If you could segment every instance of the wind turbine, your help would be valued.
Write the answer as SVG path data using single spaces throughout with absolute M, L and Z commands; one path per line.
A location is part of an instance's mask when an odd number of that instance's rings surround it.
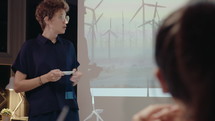
M 139 26 L 138 27 L 138 28 L 142 26 L 146 26 L 144 25 L 149 24 L 152 26 L 152 37 L 154 37 L 156 29 L 156 27 L 160 26 L 159 25 L 160 19 L 158 12 L 158 8 L 157 10 L 158 6 L 158 4 L 156 1 L 156 4 L 154 6 L 154 11 L 153 16 L 151 20 L 147 21 L 141 25 Z M 159 6 L 163 8 L 166 6 Z M 158 20 L 159 21 L 156 21 L 156 17 Z M 153 40 L 155 39 L 153 38 L 152 38 Z
M 92 53 L 91 61 L 94 62 L 94 41 L 96 40 L 96 36 L 95 29 L 94 25 L 89 23 L 85 23 L 85 25 L 90 26 L 91 30 L 91 55 Z
M 99 19 L 100 19 L 103 14 L 104 13 L 102 13 L 97 20 L 95 10 L 100 6 L 103 1 L 104 0 L 102 0 L 93 8 L 86 6 L 84 7 L 87 9 L 91 11 L 92 13 L 92 24 L 96 26 L 97 29 L 97 23 Z
M 124 19 L 124 15 L 122 11 L 122 45 L 124 48 L 125 35 L 125 30 Z
M 106 31 L 103 35 L 109 34 L 108 35 L 108 57 L 110 61 L 111 55 L 111 50 L 110 52 L 111 47 L 110 43 L 111 37 L 112 34 L 116 39 L 117 37 L 117 35 L 112 31 L 112 27 L 111 18 L 110 20 L 110 26 L 109 30 Z
M 145 5 L 144 0 L 142 0 L 142 5 L 141 5 L 133 16 L 131 20 L 130 19 L 129 23 L 132 22 L 133 18 L 134 19 L 141 9 L 142 9 L 142 23 L 145 23 Z M 142 30 L 143 34 L 142 32 L 142 35 L 144 39 L 145 32 L 145 28 L 143 25 Z
M 158 7 L 158 3 L 157 1 L 154 9 L 153 19 L 151 20 L 152 22 L 152 35 L 154 38 L 154 36 L 156 29 L 156 25 L 158 27 L 160 22 L 160 18 L 157 7 Z M 158 21 L 157 23 L 155 19 L 156 19 L 157 16 Z M 164 5 L 163 8 L 165 7 Z
M 129 23 L 132 22 L 132 21 L 140 11 L 142 8 L 142 26 L 143 24 L 142 29 L 142 33 L 143 31 L 142 36 L 144 40 L 145 32 L 145 26 L 143 25 L 145 22 L 145 6 L 154 7 L 156 6 L 153 4 L 149 4 L 144 2 L 144 0 L 142 0 L 142 4 L 135 13 L 129 22 Z M 157 7 L 165 7 L 163 6 L 157 5 Z
M 95 10 L 100 6 L 103 1 L 104 0 L 101 0 L 96 6 L 95 8 L 91 8 L 86 6 L 84 7 L 92 12 L 92 22 L 90 23 L 86 23 L 84 24 L 90 26 L 89 31 L 91 28 L 91 52 L 92 54 L 91 61 L 94 62 L 94 44 L 95 46 L 94 42 L 96 41 L 96 37 L 95 26 L 97 31 L 97 24 L 101 17 L 102 17 L 103 13 L 97 18 L 96 19 L 96 15 Z

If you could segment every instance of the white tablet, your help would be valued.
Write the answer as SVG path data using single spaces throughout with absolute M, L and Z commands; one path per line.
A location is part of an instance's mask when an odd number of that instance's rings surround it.
M 70 75 L 74 73 L 74 71 L 62 71 L 64 75 Z

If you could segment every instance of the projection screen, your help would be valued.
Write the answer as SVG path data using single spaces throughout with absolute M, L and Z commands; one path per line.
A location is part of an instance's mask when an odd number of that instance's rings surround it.
M 78 57 L 81 64 L 79 69 L 85 74 L 78 85 L 78 98 L 80 109 L 81 120 L 94 120 L 97 118 L 101 120 L 118 121 L 130 121 L 133 114 L 150 104 L 157 103 L 166 103 L 171 102 L 170 95 L 162 93 L 162 91 L 154 75 L 156 67 L 153 54 L 154 52 L 154 41 L 157 30 L 164 18 L 176 9 L 187 2 L 188 0 L 173 1 L 171 0 L 80 0 L 78 4 Z

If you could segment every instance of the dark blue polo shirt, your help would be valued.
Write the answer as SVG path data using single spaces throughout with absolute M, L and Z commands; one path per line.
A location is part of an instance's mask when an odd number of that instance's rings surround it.
M 27 75 L 27 79 L 34 78 L 45 74 L 54 69 L 59 69 L 63 71 L 70 71 L 74 68 L 78 68 L 79 64 L 77 60 L 75 50 L 73 45 L 70 41 L 63 39 L 59 37 L 57 38 L 57 42 L 54 44 L 49 40 L 41 35 L 37 35 L 39 36 L 35 39 L 29 40 L 24 43 L 12 67 L 14 72 L 18 70 L 23 73 Z M 64 105 L 68 105 L 72 108 L 78 110 L 78 107 L 76 98 L 72 84 L 70 80 L 70 76 L 64 76 L 56 82 L 50 82 L 45 84 L 30 91 L 25 92 L 27 100 L 29 103 L 29 115 L 33 116 L 36 115 L 49 112 L 61 110 Z M 66 94 L 70 94 L 69 98 L 66 98 Z

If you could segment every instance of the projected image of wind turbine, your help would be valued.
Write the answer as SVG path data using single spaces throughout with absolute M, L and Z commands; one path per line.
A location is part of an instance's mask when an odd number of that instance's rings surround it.
M 122 11 L 122 45 L 124 48 L 125 35 L 125 30 L 124 19 L 124 15 Z
M 110 61 L 111 57 L 111 44 L 110 43 L 111 39 L 111 35 L 113 35 L 116 39 L 117 37 L 117 35 L 112 31 L 112 27 L 111 18 L 110 20 L 110 26 L 109 30 L 106 31 L 103 35 L 103 36 L 107 34 L 108 36 L 108 58 Z
M 150 24 L 152 27 L 152 37 L 154 37 L 155 33 L 156 30 L 159 25 L 160 21 L 160 17 L 158 11 L 157 7 L 158 9 L 158 2 L 156 2 L 156 4 L 154 6 L 154 11 L 152 19 L 147 21 L 141 25 L 137 27 L 139 28 L 146 25 L 146 24 Z M 165 6 L 161 6 L 159 5 L 160 8 L 165 8 Z M 151 39 L 154 40 L 154 38 Z M 156 20 L 157 18 L 157 22 Z
M 91 54 L 92 58 L 91 56 L 91 61 L 94 62 L 94 57 L 95 59 L 94 55 L 95 51 L 94 53 L 94 47 L 95 43 L 94 43 L 96 40 L 96 32 L 98 30 L 97 28 L 97 24 L 102 16 L 104 14 L 102 13 L 97 19 L 96 14 L 96 9 L 102 4 L 103 0 L 102 0 L 93 8 L 91 8 L 87 6 L 84 7 L 92 12 L 92 22 L 90 23 L 85 23 L 86 26 L 87 24 L 90 28 L 89 27 L 89 32 L 91 32 L 91 52 L 92 56 Z M 95 29 L 96 27 L 96 30 Z
M 143 2 L 145 1 L 143 0 L 142 0 L 142 4 L 141 5 L 135 13 L 129 22 L 129 23 L 133 21 L 133 20 L 140 11 L 142 8 L 142 25 L 141 23 L 142 27 L 142 38 L 144 41 L 145 37 L 145 22 L 146 24 L 145 17 L 145 6 L 151 7 L 155 7 L 156 5 Z M 157 5 L 157 7 L 165 7 L 163 6 Z

